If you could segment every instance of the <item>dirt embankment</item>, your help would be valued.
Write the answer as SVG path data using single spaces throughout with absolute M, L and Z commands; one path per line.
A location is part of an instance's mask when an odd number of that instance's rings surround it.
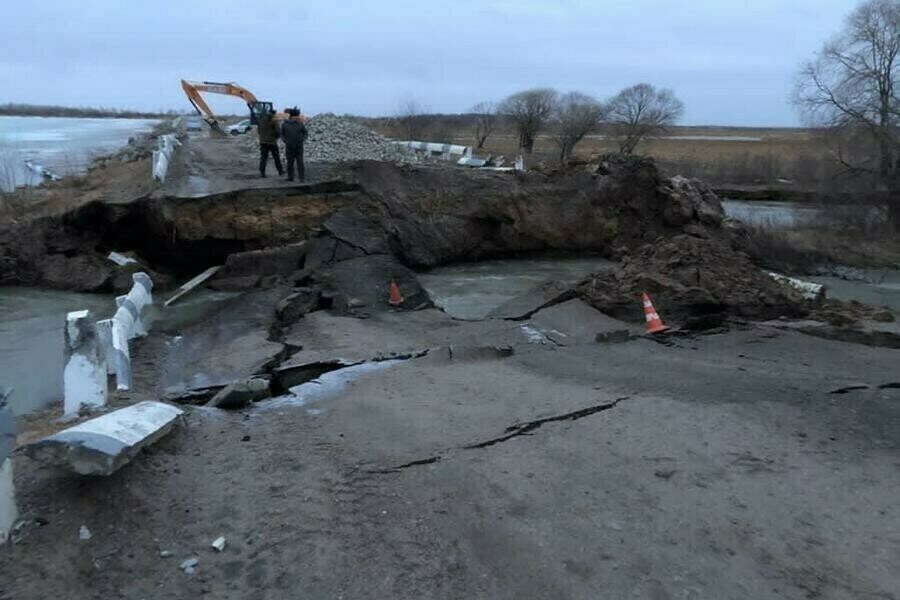
M 0 281 L 95 291 L 116 285 L 116 267 L 102 257 L 110 250 L 133 252 L 163 286 L 212 265 L 225 263 L 229 255 L 307 240 L 308 250 L 296 264 L 284 265 L 269 275 L 288 277 L 305 268 L 316 268 L 373 256 L 388 257 L 399 274 L 407 268 L 427 268 L 458 261 L 540 251 L 588 251 L 625 261 L 614 278 L 594 279 L 580 290 L 598 308 L 615 312 L 615 303 L 634 302 L 633 293 L 648 286 L 648 291 L 665 291 L 674 303 L 692 305 L 690 312 L 709 306 L 755 316 L 801 313 L 799 298 L 764 275 L 734 246 L 717 196 L 700 181 L 662 177 L 652 160 L 636 157 L 610 157 L 598 163 L 557 172 L 501 173 L 363 161 L 346 165 L 333 180 L 301 186 L 235 191 L 198 198 L 146 197 L 129 203 L 91 202 L 58 216 L 45 217 L 11 229 L 0 243 Z M 234 286 L 260 285 L 260 280 L 243 280 Z M 601 291 L 612 286 L 612 296 Z

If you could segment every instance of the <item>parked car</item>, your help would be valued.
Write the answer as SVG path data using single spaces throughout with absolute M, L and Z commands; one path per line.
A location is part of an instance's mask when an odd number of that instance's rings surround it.
M 228 130 L 231 135 L 235 135 L 244 134 L 248 133 L 251 129 L 251 124 L 249 119 L 245 119 L 238 122 L 229 126 Z
M 185 119 L 185 129 L 188 131 L 201 131 L 203 128 L 203 122 L 201 118 L 197 116 L 190 116 Z

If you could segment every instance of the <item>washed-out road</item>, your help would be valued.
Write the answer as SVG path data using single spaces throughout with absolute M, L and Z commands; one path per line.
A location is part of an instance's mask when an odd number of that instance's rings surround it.
M 897 598 L 900 587 L 900 376 L 898 351 L 820 339 L 762 324 L 735 326 L 723 333 L 658 341 L 642 338 L 597 343 L 562 315 L 543 310 L 527 321 L 459 322 L 425 311 L 360 319 L 314 312 L 286 334 L 329 356 L 431 348 L 426 355 L 327 374 L 295 395 L 263 402 L 238 413 L 193 407 L 184 425 L 110 479 L 76 479 L 38 468 L 23 457 L 16 458 L 21 508 L 27 521 L 16 543 L 0 550 L 0 598 L 399 598 L 594 599 Z M 191 556 L 200 560 L 193 575 L 185 574 L 178 565 Z M 220 535 L 227 539 L 223 553 L 209 547 Z M 88 526 L 93 539 L 79 541 L 79 526 Z

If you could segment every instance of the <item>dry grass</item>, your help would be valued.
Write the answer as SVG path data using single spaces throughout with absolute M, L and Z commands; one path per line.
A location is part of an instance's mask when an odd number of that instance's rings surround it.
M 862 267 L 880 267 L 897 268 L 900 264 L 900 240 L 887 229 L 842 229 L 815 224 L 793 229 L 778 228 L 766 226 L 746 226 L 745 238 L 741 240 L 741 246 L 757 263 L 767 268 L 783 272 L 808 273 L 823 265 L 842 265 Z
M 826 188 L 833 192 L 840 169 L 816 130 L 796 128 L 683 127 L 674 127 L 665 138 L 648 140 L 640 144 L 637 151 L 655 158 L 663 169 L 669 173 L 700 178 L 715 186 L 738 186 L 801 187 L 806 190 Z M 474 143 L 473 129 L 456 118 L 442 120 L 436 117 L 429 130 L 428 140 L 470 145 Z M 483 153 L 499 154 L 512 158 L 517 152 L 517 141 L 514 131 L 505 123 L 487 141 Z M 618 146 L 615 140 L 604 136 L 602 132 L 583 139 L 576 148 L 574 158 L 588 159 L 592 156 L 616 151 Z M 558 149 L 550 134 L 545 133 L 537 138 L 533 155 L 527 159 L 528 164 L 557 161 Z M 391 138 L 397 135 L 388 120 L 371 120 L 366 124 Z

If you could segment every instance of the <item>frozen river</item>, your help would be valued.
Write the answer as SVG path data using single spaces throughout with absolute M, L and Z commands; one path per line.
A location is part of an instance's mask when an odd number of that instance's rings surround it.
M 150 130 L 158 121 L 145 119 L 99 119 L 43 117 L 0 117 L 0 189 L 8 190 L 15 186 L 37 184 L 39 178 L 25 167 L 25 160 L 31 160 L 62 175 L 83 172 L 94 157 L 112 152 L 127 143 L 128 139 L 138 133 Z

